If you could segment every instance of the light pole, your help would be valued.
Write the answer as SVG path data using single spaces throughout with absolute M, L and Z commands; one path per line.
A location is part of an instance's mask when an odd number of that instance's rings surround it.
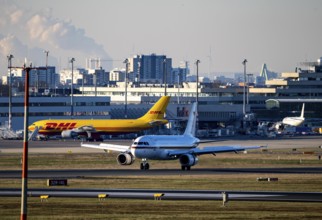
M 200 61 L 201 60 L 198 60 L 195 62 L 196 66 L 196 95 L 197 109 L 198 109 L 199 93 L 198 89 L 199 87 L 199 66 L 198 68 Z
M 25 77 L 25 87 L 24 108 L 24 129 L 23 148 L 22 169 L 22 187 L 21 208 L 21 218 L 19 219 L 27 219 L 27 204 L 28 174 L 28 127 L 29 121 L 28 123 L 29 107 L 29 75 L 31 68 L 32 67 L 28 68 L 24 68 L 26 72 Z
M 75 60 L 75 58 L 72 58 L 70 61 L 72 65 L 72 69 L 71 80 L 71 116 L 72 118 L 74 114 L 73 111 L 73 64 Z
M 250 73 L 248 74 L 247 75 L 247 103 L 246 101 L 247 105 L 249 105 L 249 85 L 250 77 L 254 75 Z
M 37 92 L 39 95 L 39 74 L 38 70 L 36 70 L 37 83 L 36 84 Z
M 12 77 L 11 73 L 12 65 L 12 58 L 13 58 L 15 57 L 11 54 L 7 56 L 8 60 L 9 76 L 9 81 L 8 85 L 9 89 L 9 107 L 8 118 L 9 116 L 8 121 L 8 129 L 10 130 L 13 128 L 11 127 L 12 121 Z
M 200 60 L 196 60 L 195 65 L 196 63 L 196 101 L 197 107 L 196 105 L 197 109 L 196 107 L 197 113 L 196 127 L 196 131 L 197 133 L 199 126 L 198 121 L 199 115 L 198 117 L 199 113 L 199 106 L 198 108 L 199 104 L 198 105 L 199 101 L 199 89 L 198 91 L 199 83 L 199 66 Z M 197 135 L 196 133 L 195 135 Z
M 127 82 L 128 68 L 129 60 L 127 59 L 125 59 L 124 62 L 126 64 L 125 71 L 125 113 L 124 117 L 127 118 Z
M 96 69 L 93 75 L 94 79 L 94 86 L 95 90 L 94 93 L 96 98 L 97 94 L 97 72 Z
M 167 96 L 167 72 L 166 68 L 167 64 L 166 61 L 167 63 L 166 57 L 163 61 L 163 65 L 164 77 L 164 88 L 165 86 L 164 96 Z
M 48 82 L 47 77 L 48 79 L 48 57 L 49 51 L 48 50 L 46 51 L 45 49 L 44 53 L 46 54 L 46 71 L 45 78 L 46 76 L 45 83 L 45 90 L 47 88 Z
M 82 72 L 82 96 L 84 96 L 84 76 L 85 72 Z
M 135 86 L 139 86 L 140 82 L 140 71 L 141 63 L 139 60 L 137 63 L 137 74 L 136 81 L 137 85 Z
M 245 116 L 246 112 L 246 108 L 245 104 L 246 100 L 246 63 L 248 62 L 247 59 L 243 59 L 245 60 L 241 63 L 244 65 L 244 80 L 243 95 L 243 117 Z
M 178 98 L 177 96 L 177 102 L 179 106 L 180 102 L 179 98 L 180 94 L 180 71 L 178 71 L 178 85 L 177 83 L 178 89 L 178 96 L 177 94 Z
M 33 69 L 44 69 L 42 68 L 33 68 L 31 64 L 30 63 L 30 67 L 26 67 L 26 63 L 23 67 L 14 67 L 17 69 L 23 69 L 25 72 L 25 78 L 24 99 L 24 124 L 23 141 L 22 162 L 22 182 L 21 189 L 22 187 L 21 194 L 21 208 L 20 219 L 23 220 L 27 219 L 27 202 L 28 180 L 28 131 L 29 103 L 29 78 L 30 70 Z

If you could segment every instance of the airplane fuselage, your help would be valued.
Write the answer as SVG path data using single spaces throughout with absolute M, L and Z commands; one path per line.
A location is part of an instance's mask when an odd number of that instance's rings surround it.
M 144 115 L 139 118 L 135 119 L 53 119 L 37 121 L 30 125 L 28 129 L 33 132 L 37 132 L 42 135 L 49 136 L 61 135 L 61 137 L 66 138 L 73 138 L 82 136 L 86 136 L 90 141 L 90 139 L 101 140 L 100 135 L 135 133 L 139 131 L 146 130 L 158 125 L 166 124 L 168 121 L 164 117 L 165 111 L 170 99 L 170 96 L 162 96 Z
M 33 131 L 34 127 L 38 126 L 40 128 L 38 132 L 39 134 L 48 135 L 60 135 L 62 131 L 76 129 L 84 126 L 91 127 L 95 128 L 101 134 L 111 134 L 128 133 L 137 132 L 143 130 L 148 129 L 152 127 L 152 125 L 145 121 L 136 119 L 130 120 L 132 119 L 106 120 L 95 120 L 87 119 L 89 120 L 69 119 L 64 120 L 43 120 L 36 123 L 29 127 L 29 130 Z M 166 123 L 166 120 L 163 122 Z
M 176 151 L 181 150 L 187 151 L 190 149 L 196 148 L 198 145 L 199 139 L 188 135 L 168 136 L 170 135 L 159 135 L 155 136 L 151 135 L 143 136 L 136 139 L 133 143 L 130 148 L 132 154 L 137 158 L 144 158 L 154 160 L 173 160 L 178 158 L 171 156 L 169 156 L 169 152 L 176 150 Z
M 304 114 L 304 110 L 305 106 L 304 102 L 302 106 L 301 115 L 298 117 L 287 117 L 282 120 L 282 123 L 285 125 L 295 126 L 299 126 L 305 121 Z
M 299 126 L 303 123 L 305 119 L 301 117 L 286 117 L 288 118 L 284 118 L 282 122 L 283 124 L 293 126 Z

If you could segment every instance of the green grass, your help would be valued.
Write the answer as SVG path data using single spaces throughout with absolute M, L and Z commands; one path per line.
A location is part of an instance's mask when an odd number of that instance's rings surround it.
M 41 202 L 39 198 L 28 198 L 28 215 L 29 219 L 168 219 L 172 218 L 179 219 L 293 219 L 322 219 L 321 204 L 317 203 L 289 203 L 267 202 L 246 202 L 230 201 L 225 208 L 220 201 L 169 201 L 163 200 L 159 201 L 149 200 L 108 199 L 104 201 L 98 201 L 98 199 L 72 199 L 50 198 L 45 202 Z M 0 203 L 1 219 L 18 219 L 20 214 L 20 202 L 19 198 L 1 198 L 6 200 Z
M 194 167 L 199 168 L 222 168 L 259 167 L 281 167 L 304 166 L 322 166 L 322 160 L 319 160 L 317 155 L 322 153 L 321 149 L 315 148 L 317 149 L 305 149 L 305 151 L 311 151 L 315 153 L 311 154 L 303 154 L 304 150 L 299 149 L 295 152 L 284 150 L 285 151 L 278 150 L 266 152 L 261 152 L 260 150 L 248 152 L 247 154 L 239 153 L 240 154 L 230 153 L 217 154 L 217 156 L 209 155 L 204 155 L 199 157 L 199 163 Z M 87 154 L 75 153 L 68 153 L 64 154 L 60 153 L 60 154 L 28 154 L 28 161 L 29 169 L 62 169 L 87 168 L 139 169 L 140 160 L 136 160 L 134 164 L 130 166 L 118 166 L 116 160 L 117 154 L 113 153 L 109 154 L 101 153 L 91 153 Z M 13 153 L 9 154 L 0 153 L 0 169 L 21 169 L 21 154 L 17 154 Z M 151 165 L 151 169 L 156 168 L 163 168 L 167 169 L 172 168 L 180 168 L 180 163 L 176 160 L 172 161 L 149 161 Z

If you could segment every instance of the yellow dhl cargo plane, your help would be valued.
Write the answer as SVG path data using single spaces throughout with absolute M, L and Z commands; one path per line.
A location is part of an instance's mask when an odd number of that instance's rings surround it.
M 36 132 L 46 138 L 53 136 L 57 136 L 61 135 L 62 138 L 70 138 L 85 137 L 90 140 L 102 141 L 101 135 L 120 134 L 133 133 L 152 128 L 152 127 L 168 123 L 168 121 L 163 117 L 170 99 L 170 96 L 163 96 L 156 102 L 146 114 L 141 117 L 137 119 L 58 119 L 42 120 L 35 122 L 28 127 L 29 131 Z

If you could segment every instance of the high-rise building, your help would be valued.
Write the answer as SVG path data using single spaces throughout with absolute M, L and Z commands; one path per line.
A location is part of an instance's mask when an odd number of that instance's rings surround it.
M 152 55 L 137 55 L 132 58 L 129 58 L 129 67 L 128 72 L 131 77 L 130 78 L 131 81 L 143 83 L 165 83 L 166 80 L 168 84 L 171 78 L 172 70 L 172 59 L 168 58 L 164 55 L 150 54 Z
M 112 70 L 111 70 L 109 74 L 109 81 L 116 82 L 124 82 L 125 80 L 125 71 L 120 70 L 116 68 Z
M 83 69 L 73 69 L 73 74 L 71 69 L 62 69 L 60 72 L 60 83 L 63 85 L 70 85 L 73 80 L 73 84 L 75 84 L 75 85 L 82 80 L 83 76 Z M 72 75 L 73 75 L 73 79 L 72 80 Z
M 91 82 L 89 82 L 90 85 L 103 86 L 107 85 L 109 82 L 109 73 L 107 72 L 105 72 L 105 70 L 101 68 L 97 69 L 88 69 L 89 76 L 91 76 Z
M 46 89 L 55 88 L 55 85 L 57 85 L 59 81 L 59 76 L 60 75 L 56 74 L 56 70 L 55 66 L 47 66 L 47 70 L 46 67 L 40 67 L 40 69 L 32 69 L 30 72 L 30 85 L 35 87 L 39 89 Z
M 187 75 L 189 75 L 189 73 L 188 62 L 182 62 L 178 68 L 173 68 L 171 73 L 170 78 L 168 83 L 171 84 L 182 84 L 182 83 L 187 81 Z
M 56 73 L 56 69 L 55 66 L 48 66 L 46 71 L 46 67 L 40 67 L 37 69 L 31 69 L 29 77 L 29 82 L 31 87 L 36 91 L 40 89 L 49 89 L 54 88 L 59 84 L 60 78 L 59 74 Z M 24 83 L 25 77 L 25 70 L 21 69 L 12 68 L 11 74 L 12 76 L 12 83 L 15 88 L 18 84 Z M 9 72 L 8 71 L 8 76 L 3 77 L 3 81 L 5 85 L 6 84 L 10 81 L 8 80 L 9 76 Z

